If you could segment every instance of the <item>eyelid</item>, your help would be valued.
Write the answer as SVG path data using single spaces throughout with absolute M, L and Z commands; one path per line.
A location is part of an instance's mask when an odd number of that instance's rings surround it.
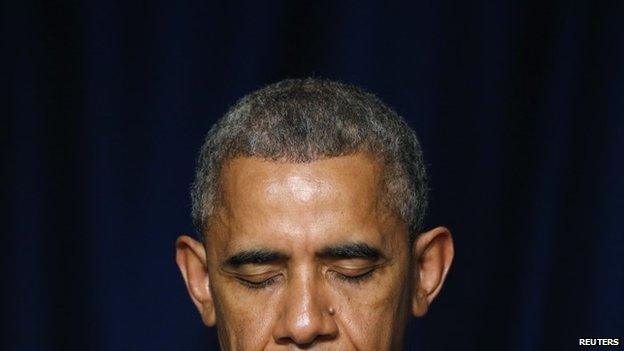
M 249 281 L 265 280 L 270 278 L 274 276 L 279 274 L 274 270 L 270 270 L 261 272 L 256 273 L 252 273 L 238 272 L 231 274 L 237 278 L 242 279 Z
M 372 275 L 376 272 L 378 267 L 372 267 L 371 269 L 367 270 L 362 273 L 355 275 L 349 275 L 341 273 L 337 271 L 332 272 L 334 276 L 340 280 L 350 283 L 356 283 L 358 284 L 372 277 Z
M 333 270 L 342 275 L 347 276 L 358 276 L 364 274 L 377 268 L 377 266 L 367 266 L 365 267 L 350 268 L 348 267 L 335 267 Z
M 329 273 L 335 278 L 348 283 L 359 284 L 370 278 L 383 266 L 387 264 L 387 262 L 383 260 L 375 262 L 371 262 L 370 260 L 357 258 L 355 259 L 349 259 L 341 260 L 338 262 L 349 263 L 353 263 L 355 260 L 367 264 L 358 265 L 355 267 L 347 267 L 334 264 Z
M 277 282 L 277 279 L 281 276 L 278 274 L 270 277 L 266 279 L 259 281 L 255 281 L 246 279 L 244 276 L 236 276 L 236 280 L 240 283 L 248 288 L 253 289 L 261 289 L 269 286 L 272 285 Z
M 229 275 L 244 276 L 257 276 L 269 274 L 276 271 L 277 269 L 276 265 L 264 264 L 260 265 L 256 264 L 246 264 L 236 267 L 226 267 L 222 269 L 225 273 Z
M 337 269 L 357 271 L 358 270 L 364 270 L 369 269 L 376 268 L 382 265 L 383 263 L 378 261 L 374 262 L 370 260 L 361 258 L 355 258 L 351 259 L 343 259 L 333 262 L 332 266 Z

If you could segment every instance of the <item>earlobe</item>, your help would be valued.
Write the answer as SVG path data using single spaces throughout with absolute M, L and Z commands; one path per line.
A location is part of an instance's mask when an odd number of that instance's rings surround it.
M 454 248 L 451 233 L 446 227 L 437 227 L 419 235 L 413 245 L 412 252 L 412 258 L 415 262 L 414 281 L 416 286 L 413 290 L 412 303 L 412 313 L 417 317 L 423 316 L 427 311 L 430 305 L 441 289 L 452 262 L 454 254 Z
M 209 277 L 206 262 L 206 254 L 203 245 L 198 241 L 186 235 L 181 235 L 176 242 L 176 262 L 180 270 L 191 298 L 201 315 L 204 322 L 207 326 L 214 326 L 216 322 L 216 315 L 214 305 L 209 286 Z

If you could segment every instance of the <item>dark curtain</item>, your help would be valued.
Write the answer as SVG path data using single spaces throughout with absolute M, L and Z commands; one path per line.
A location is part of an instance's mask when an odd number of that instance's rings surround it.
M 204 328 L 174 264 L 174 240 L 180 233 L 191 233 L 189 189 L 198 149 L 207 130 L 237 98 L 266 84 L 290 77 L 326 77 L 355 84 L 374 92 L 406 118 L 420 136 L 429 170 L 432 188 L 428 225 L 446 224 L 454 233 L 457 256 L 445 287 L 426 317 L 410 322 L 405 350 L 578 350 L 578 338 L 624 338 L 624 24 L 624 1 L 421 1 L 405 3 L 350 1 L 215 2 L 199 1 L 14 1 L 4 1 L 1 12 L 2 80 L 6 88 L 2 101 L 2 134 L 4 223 L 2 256 L 2 350 L 200 350 L 217 348 L 215 330 Z

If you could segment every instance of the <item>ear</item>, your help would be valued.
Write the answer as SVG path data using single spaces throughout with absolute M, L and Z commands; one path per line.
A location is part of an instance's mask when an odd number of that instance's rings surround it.
M 176 261 L 184 280 L 191 299 L 201 314 L 203 322 L 208 326 L 214 326 L 216 322 L 216 315 L 214 305 L 209 286 L 209 278 L 206 260 L 206 252 L 203 245 L 198 241 L 186 235 L 181 235 L 176 242 Z
M 439 292 L 443 284 L 452 262 L 454 254 L 454 247 L 450 231 L 444 227 L 437 227 L 429 231 L 420 234 L 415 241 L 412 248 L 412 258 L 415 262 L 415 271 L 414 272 L 415 286 L 412 297 L 412 313 L 417 317 L 425 315 L 430 305 Z

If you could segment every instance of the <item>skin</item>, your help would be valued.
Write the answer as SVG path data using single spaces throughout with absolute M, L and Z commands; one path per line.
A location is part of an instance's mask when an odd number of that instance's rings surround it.
M 410 313 L 418 317 L 424 315 L 443 284 L 453 257 L 453 245 L 450 232 L 443 226 L 421 233 L 410 246 L 406 224 L 383 205 L 380 182 L 383 169 L 371 156 L 360 154 L 323 159 L 309 163 L 274 162 L 252 157 L 240 157 L 229 162 L 222 170 L 223 202 L 213 216 L 204 245 L 188 236 L 178 237 L 176 249 L 176 260 L 193 301 L 207 326 L 217 326 L 222 350 L 401 350 L 406 322 Z

